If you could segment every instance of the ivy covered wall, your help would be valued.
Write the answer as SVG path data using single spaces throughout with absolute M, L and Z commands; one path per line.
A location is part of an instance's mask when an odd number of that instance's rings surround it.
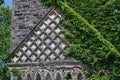
M 120 68 L 119 70 L 120 64 L 120 35 L 119 37 L 120 31 L 120 5 L 119 7 L 120 1 L 118 0 L 56 0 L 42 0 L 43 4 L 52 5 L 56 5 L 61 8 L 61 9 L 64 13 L 65 17 L 64 18 L 61 22 L 61 25 L 64 26 L 65 30 L 63 32 L 65 36 L 66 41 L 68 41 L 68 47 L 66 50 L 66 54 L 67 56 L 71 56 L 77 59 L 81 60 L 83 60 L 81 61 L 89 67 L 86 69 L 84 69 L 86 73 L 86 77 L 91 80 L 119 80 L 120 76 Z

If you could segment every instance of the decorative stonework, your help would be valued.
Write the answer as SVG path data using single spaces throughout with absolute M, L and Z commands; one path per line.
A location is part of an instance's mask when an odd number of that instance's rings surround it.
M 72 79 L 77 80 L 85 80 L 85 77 L 82 71 L 81 72 L 82 67 L 78 64 L 80 63 L 71 62 L 71 64 L 68 63 L 70 62 L 57 62 L 60 64 L 56 64 L 54 62 L 48 63 L 48 66 L 46 62 L 46 66 L 43 62 L 44 66 L 40 65 L 42 63 L 36 63 L 32 64 L 32 65 L 31 67 L 29 63 L 29 65 L 27 64 L 23 64 L 19 66 L 15 66 L 22 71 L 22 73 L 21 78 L 18 78 L 14 76 L 11 77 L 11 80 L 65 80 L 65 77 L 69 74 L 70 74 Z M 13 67 L 14 64 L 9 64 L 9 66 Z
M 64 51 L 67 46 L 67 45 L 63 38 L 64 38 L 64 36 L 61 32 L 63 29 L 64 28 L 60 26 L 59 23 L 62 17 L 61 11 L 57 8 L 55 7 L 48 8 L 41 5 L 41 3 L 39 3 L 39 0 L 13 0 L 13 6 L 12 25 L 12 45 L 11 49 L 12 53 L 10 55 L 6 60 L 7 62 L 11 60 L 12 62 L 13 63 L 8 63 L 8 65 L 10 69 L 15 67 L 16 68 L 23 72 L 22 73 L 21 77 L 19 78 L 15 76 L 11 76 L 11 80 L 65 80 L 65 77 L 68 75 L 72 76 L 71 77 L 71 79 L 78 80 L 85 80 L 85 76 L 82 71 L 82 66 L 81 62 L 69 57 L 70 58 L 66 58 L 64 55 Z
M 13 1 L 12 12 L 12 22 L 11 37 L 12 35 L 11 40 L 12 38 L 11 52 L 20 44 L 23 39 L 24 41 L 24 39 L 34 27 L 48 12 L 51 8 L 50 8 L 43 6 L 42 5 L 39 1 L 41 0 L 13 0 L 12 3 Z
M 63 52 L 65 49 L 66 45 L 62 38 L 63 38 L 63 34 L 61 32 L 62 27 L 61 27 L 58 25 L 61 18 L 61 15 L 59 14 L 54 10 L 46 16 L 49 16 L 45 18 L 36 28 L 27 39 L 20 47 L 19 50 L 17 50 L 12 60 L 15 63 L 16 62 L 20 63 L 18 62 L 32 62 L 49 61 L 54 61 L 63 60 L 66 58 L 63 56 Z

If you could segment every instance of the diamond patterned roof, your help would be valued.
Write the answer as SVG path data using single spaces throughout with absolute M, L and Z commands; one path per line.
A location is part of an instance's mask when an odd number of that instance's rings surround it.
M 66 47 L 66 45 L 63 39 L 62 38 L 63 34 L 61 32 L 62 28 L 59 24 L 61 17 L 61 16 L 55 9 L 50 12 L 49 13 L 43 20 L 43 21 L 39 23 L 36 27 L 30 34 L 30 35 L 15 52 L 13 56 L 12 55 L 12 60 L 14 63 L 25 62 L 47 61 L 54 61 L 63 60 L 66 58 L 63 55 L 63 53 Z

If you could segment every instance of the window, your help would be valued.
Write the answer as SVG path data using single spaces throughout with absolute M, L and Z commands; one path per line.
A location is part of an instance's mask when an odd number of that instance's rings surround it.
M 40 74 L 37 74 L 36 79 L 37 80 L 41 80 L 41 78 Z
M 50 75 L 51 74 L 47 73 L 46 80 L 52 80 Z
M 69 72 L 65 78 L 67 80 L 73 79 L 72 78 L 72 77 L 70 73 Z
M 80 72 L 77 77 L 78 80 L 82 80 L 82 74 Z
M 27 76 L 27 80 L 32 80 L 31 76 L 30 75 L 29 73 Z
M 56 78 L 56 80 L 62 80 L 60 73 L 57 73 Z
M 18 77 L 18 80 L 22 80 L 22 78 L 20 77 Z

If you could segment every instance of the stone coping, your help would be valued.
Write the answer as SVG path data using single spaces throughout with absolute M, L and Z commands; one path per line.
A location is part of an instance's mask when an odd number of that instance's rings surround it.
M 72 65 L 76 66 L 74 65 L 79 65 L 80 67 L 81 63 L 80 61 L 52 61 L 46 62 L 42 61 L 40 62 L 29 62 L 25 63 L 27 62 L 19 63 L 8 63 L 6 64 L 10 67 L 21 67 L 25 66 L 23 67 L 27 66 L 25 67 L 30 66 L 39 66 L 43 67 L 48 66 L 65 66 L 63 67 Z

